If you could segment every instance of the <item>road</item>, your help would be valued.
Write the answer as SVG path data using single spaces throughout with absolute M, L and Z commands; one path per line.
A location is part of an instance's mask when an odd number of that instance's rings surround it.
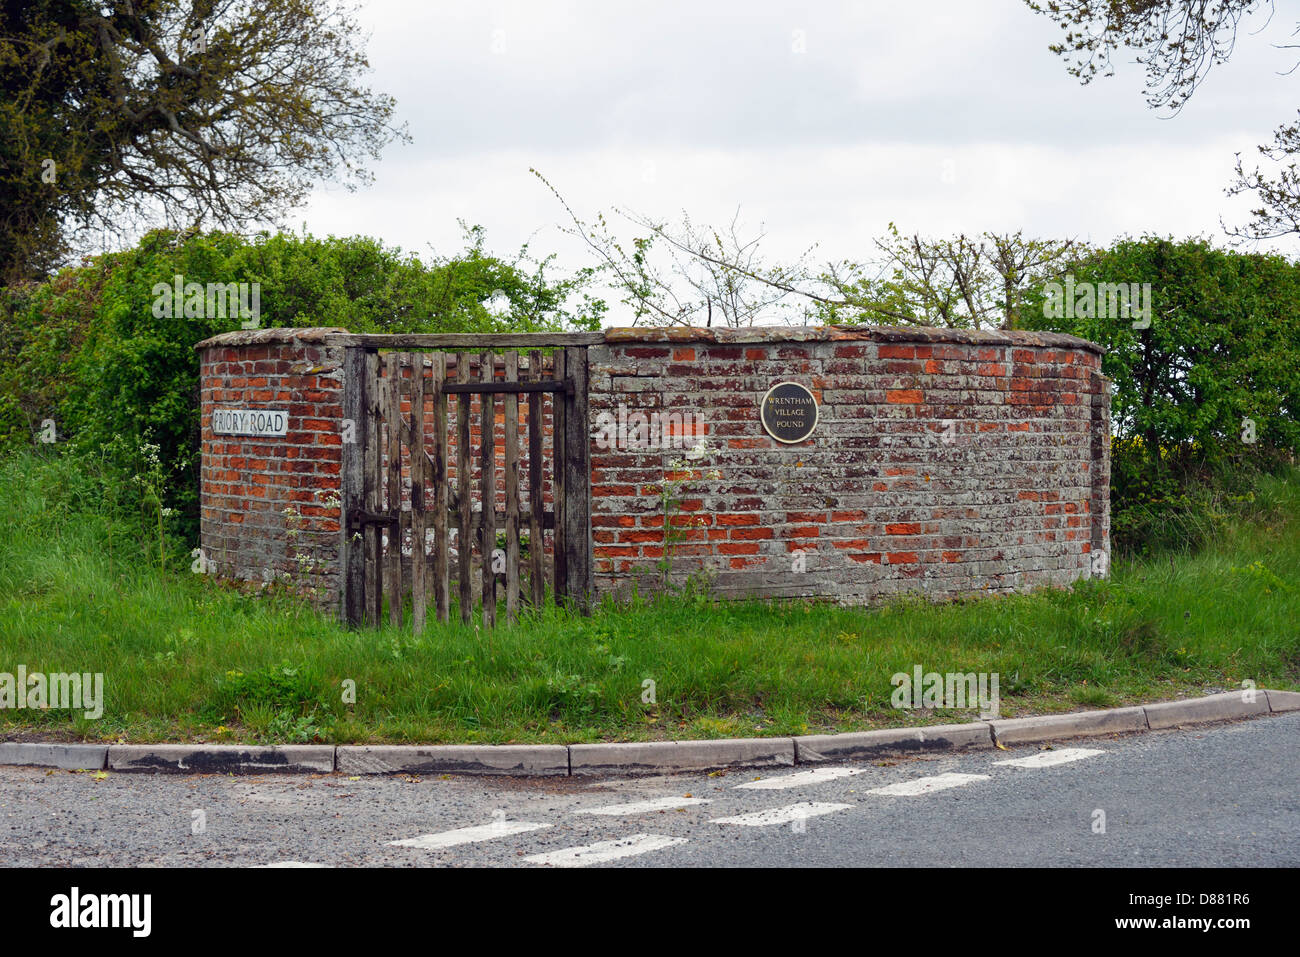
M 226 777 L 78 773 L 0 767 L 0 865 L 7 866 L 624 866 L 636 867 L 751 866 L 1300 866 L 1300 712 L 1227 725 L 1064 743 L 1049 751 L 1034 748 L 820 767 L 631 778 L 506 779 L 493 777 L 352 778 L 339 775 Z

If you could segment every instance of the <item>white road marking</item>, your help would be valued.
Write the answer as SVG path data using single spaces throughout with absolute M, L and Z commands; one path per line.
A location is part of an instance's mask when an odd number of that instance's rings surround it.
M 913 796 L 931 793 L 988 779 L 988 775 L 953 773 L 944 773 L 939 775 L 923 777 L 878 788 L 871 789 L 866 793 L 892 796 Z
M 612 816 L 627 816 L 710 803 L 708 799 L 669 796 L 655 799 L 591 808 L 578 809 L 573 813 Z
M 779 808 L 771 809 L 730 817 L 710 819 L 712 823 L 751 826 L 764 826 L 777 825 L 835 812 L 853 807 L 849 804 L 804 802 Z
M 312 862 L 284 861 L 282 862 L 275 862 L 261 865 L 257 865 L 257 869 L 294 868 L 328 868 L 332 865 Z
M 533 855 L 523 858 L 527 863 L 565 867 L 580 867 L 624 858 L 686 843 L 687 839 L 660 835 L 638 834 L 622 839 L 598 842 L 590 845 L 572 847 L 556 851 Z
M 497 821 L 491 824 L 467 827 L 438 833 L 422 835 L 411 839 L 387 842 L 389 846 L 398 846 L 429 850 L 435 850 L 475 842 L 484 841 L 543 828 L 551 827 L 551 824 L 519 821 Z
M 783 789 L 816 784 L 862 773 L 868 769 L 844 768 L 821 768 L 777 777 L 758 780 L 736 785 L 736 789 L 753 789 L 758 790 Z
M 1049 767 L 1083 759 L 1105 753 L 1103 750 L 1080 748 L 1069 748 L 1060 750 L 1044 751 L 1029 757 L 994 762 L 998 765 L 1007 765 L 1025 768 L 1034 768 Z

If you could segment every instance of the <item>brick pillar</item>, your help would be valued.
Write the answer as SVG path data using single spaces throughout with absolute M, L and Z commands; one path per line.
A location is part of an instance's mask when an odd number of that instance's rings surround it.
M 199 343 L 201 420 L 201 550 L 211 572 L 225 578 L 255 582 L 286 581 L 313 594 L 327 608 L 338 591 L 339 498 L 342 457 L 342 349 L 326 341 L 343 329 L 267 329 L 226 333 Z M 263 413 L 284 412 L 283 434 L 230 434 L 242 412 Z

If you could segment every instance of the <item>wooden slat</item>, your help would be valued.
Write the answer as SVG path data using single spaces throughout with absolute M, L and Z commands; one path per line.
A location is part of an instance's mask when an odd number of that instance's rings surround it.
M 413 632 L 417 635 L 422 634 L 426 623 L 428 599 L 428 565 L 425 553 L 429 486 L 430 476 L 423 449 L 424 419 L 424 392 L 423 355 L 416 353 L 406 356 L 412 368 L 410 411 L 409 465 L 412 485 L 411 504 L 412 556 L 411 554 Z M 435 529 L 437 524 L 435 512 Z
M 560 399 L 566 406 L 564 437 L 565 498 L 563 520 L 564 548 L 569 597 L 582 614 L 589 614 L 591 609 L 593 580 L 590 522 L 590 432 L 588 402 L 588 375 L 586 347 L 569 347 L 564 350 L 566 355 L 566 376 L 573 385 L 573 394 Z
M 496 549 L 495 470 L 495 420 L 496 398 L 494 392 L 481 395 L 480 438 L 481 497 L 480 529 L 482 576 L 482 619 L 484 628 L 495 627 L 496 611 L 496 573 L 494 569 L 494 554 Z M 492 383 L 494 378 L 495 357 L 492 352 L 483 352 L 480 357 L 480 370 L 483 383 Z
M 542 517 L 544 509 L 543 434 L 545 396 L 539 392 L 528 397 L 529 497 L 529 551 L 531 596 L 533 609 L 540 609 L 544 601 L 545 589 L 545 562 L 544 531 Z M 542 353 L 534 350 L 529 353 L 529 379 L 539 379 L 545 374 L 542 367 L 544 360 Z
M 471 566 L 473 539 L 473 522 L 470 486 L 471 478 L 470 429 L 470 395 L 461 395 L 457 401 L 457 478 L 460 512 L 457 541 L 458 545 L 458 579 L 460 610 L 462 622 L 469 625 L 472 615 L 472 597 Z M 460 353 L 457 360 L 458 376 L 461 381 L 468 381 L 470 373 L 469 354 Z
M 354 538 L 349 516 L 362 507 L 364 502 L 364 433 L 366 422 L 366 351 L 360 347 L 344 348 L 342 367 L 343 391 L 343 440 L 340 478 L 341 528 L 340 562 L 342 594 L 340 604 L 340 618 L 345 625 L 355 628 L 362 623 L 364 612 L 365 553 L 363 541 Z
M 447 512 L 448 527 L 452 529 L 458 529 L 460 520 L 457 508 L 451 505 Z M 542 513 L 541 521 L 545 529 L 552 530 L 556 527 L 554 512 L 548 511 Z M 506 513 L 502 510 L 496 510 L 494 518 L 497 528 L 504 528 L 506 521 Z M 532 516 L 527 512 L 521 510 L 520 517 L 521 527 L 530 521 Z M 477 527 L 479 523 L 478 516 L 478 510 L 473 511 L 472 526 Z
M 383 458 L 381 406 L 382 398 L 379 375 L 379 355 L 372 353 L 367 355 L 366 374 L 369 384 L 366 423 L 366 490 L 365 499 L 367 512 L 379 513 L 383 510 L 382 493 Z M 373 627 L 378 627 L 382 621 L 383 583 L 382 528 L 373 524 L 366 527 L 365 533 L 367 558 L 366 579 L 366 620 Z
M 445 354 L 436 351 L 432 354 L 433 424 L 433 452 L 431 460 L 427 463 L 429 478 L 434 488 L 434 533 L 433 582 L 437 620 L 441 622 L 449 621 L 448 515 L 450 491 L 447 474 L 448 441 L 447 400 L 444 390 L 445 378 Z
M 402 568 L 402 532 L 401 523 L 402 507 L 401 402 L 400 385 L 405 356 L 395 353 L 385 355 L 384 407 L 383 416 L 386 425 L 387 491 L 387 512 L 397 522 L 388 529 L 388 545 L 385 560 L 386 589 L 389 605 L 389 623 L 401 627 L 403 617 Z
M 552 465 L 554 508 L 556 524 L 553 539 L 553 583 L 554 599 L 557 604 L 564 604 L 569 593 L 566 540 L 566 484 L 568 476 L 565 466 L 566 445 L 562 438 L 566 433 L 567 412 L 569 404 L 563 394 L 556 394 L 553 399 L 552 422 Z M 558 349 L 552 356 L 554 367 L 553 373 L 556 378 L 563 378 L 566 374 L 566 352 Z
M 397 531 L 399 538 L 399 542 L 415 541 L 412 525 L 413 511 L 408 508 L 401 510 L 399 517 L 399 523 Z M 413 594 L 413 572 L 414 566 L 413 561 L 409 563 L 402 563 L 400 591 L 403 597 L 408 594 Z M 414 559 L 414 549 L 412 549 L 412 559 Z
M 518 435 L 520 405 L 519 392 L 503 396 L 505 419 L 503 440 L 504 444 L 506 535 L 506 609 L 507 621 L 512 624 L 516 623 L 519 607 L 519 529 L 520 511 L 519 488 Z M 519 376 L 518 352 L 507 351 L 504 358 L 506 383 L 516 383 Z

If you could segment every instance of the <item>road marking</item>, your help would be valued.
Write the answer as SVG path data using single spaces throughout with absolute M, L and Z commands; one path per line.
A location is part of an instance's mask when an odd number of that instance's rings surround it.
M 257 869 L 294 868 L 328 868 L 332 865 L 312 862 L 285 861 L 256 865 Z
M 591 808 L 578 809 L 573 813 L 613 816 L 634 815 L 710 803 L 708 799 L 669 796 L 655 799 Z
M 1105 753 L 1101 750 L 1081 748 L 1069 748 L 1060 750 L 1044 751 L 1029 757 L 994 762 L 998 765 L 1007 765 L 1026 768 L 1034 768 L 1049 767 L 1079 760 Z
M 601 863 L 650 852 L 686 843 L 687 839 L 660 835 L 638 834 L 622 839 L 598 842 L 590 845 L 572 847 L 556 851 L 533 855 L 523 858 L 524 862 L 562 867 L 578 867 Z
M 712 823 L 751 826 L 765 826 L 776 825 L 826 814 L 853 807 L 849 804 L 804 802 L 779 808 L 771 809 L 730 817 L 710 819 Z
M 497 821 L 492 824 L 473 826 L 437 833 L 423 835 L 410 839 L 387 842 L 389 846 L 398 846 L 416 848 L 426 850 L 435 850 L 475 842 L 484 841 L 543 828 L 551 827 L 551 824 L 519 821 Z
M 738 789 L 754 789 L 758 790 L 783 789 L 815 784 L 862 773 L 868 769 L 842 768 L 823 768 L 749 782 L 734 786 Z
M 939 775 L 923 777 L 869 790 L 867 793 L 891 796 L 913 796 L 931 793 L 988 779 L 988 775 L 953 773 L 944 773 Z

